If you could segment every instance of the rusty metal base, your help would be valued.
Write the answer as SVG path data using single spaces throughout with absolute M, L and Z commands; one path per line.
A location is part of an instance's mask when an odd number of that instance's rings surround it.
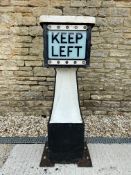
M 81 158 L 73 160 L 59 161 L 61 162 L 53 160 L 52 162 L 49 158 L 48 142 L 46 142 L 43 153 L 40 164 L 40 167 L 51 167 L 55 166 L 55 163 L 64 164 L 77 164 L 78 167 L 92 167 L 92 164 L 88 148 L 86 143 L 85 141 L 83 155 Z M 59 157 L 59 154 L 58 155 Z

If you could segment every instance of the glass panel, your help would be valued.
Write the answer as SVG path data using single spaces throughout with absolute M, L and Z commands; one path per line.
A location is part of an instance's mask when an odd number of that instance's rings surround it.
M 85 59 L 86 45 L 87 32 L 85 31 L 48 31 L 48 55 L 49 59 L 69 59 Z

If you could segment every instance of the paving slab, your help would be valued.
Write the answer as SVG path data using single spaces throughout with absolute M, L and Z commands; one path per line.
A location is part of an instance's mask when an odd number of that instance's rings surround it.
M 81 168 L 74 164 L 56 164 L 55 167 L 39 167 L 40 162 L 44 147 L 44 144 L 23 144 L 19 145 L 16 145 L 11 152 L 11 153 L 1 170 L 1 175 L 53 175 L 104 175 L 131 175 L 131 144 L 88 144 L 88 146 L 90 154 L 92 161 L 93 167 L 88 168 L 88 167 Z
M 10 153 L 10 152 L 12 149 L 14 145 L 8 144 L 0 144 L 0 168 L 1 168 L 8 157 Z

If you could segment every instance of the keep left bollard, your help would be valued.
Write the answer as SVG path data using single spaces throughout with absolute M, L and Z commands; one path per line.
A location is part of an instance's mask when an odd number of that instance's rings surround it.
M 91 166 L 91 162 L 90 157 L 87 146 L 84 142 L 84 122 L 81 116 L 81 113 L 79 105 L 79 100 L 77 82 L 77 69 L 80 67 L 85 67 L 89 66 L 90 60 L 91 38 L 91 32 L 93 27 L 95 23 L 95 17 L 71 16 L 40 16 L 40 23 L 43 29 L 44 47 L 44 62 L 46 67 L 54 67 L 56 71 L 56 75 L 55 90 L 54 100 L 52 112 L 48 124 L 48 143 L 46 143 L 40 166 L 52 166 L 56 163 L 60 163 L 64 162 L 71 163 L 76 163 L 80 166 Z

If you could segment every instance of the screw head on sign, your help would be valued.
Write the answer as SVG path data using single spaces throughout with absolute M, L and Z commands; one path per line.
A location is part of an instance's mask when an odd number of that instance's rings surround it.
M 87 29 L 87 26 L 86 25 L 82 28 Z
M 68 64 L 68 61 L 64 62 L 67 64 Z
M 49 59 L 48 64 L 51 64 L 51 61 Z
M 60 61 L 57 61 L 57 64 L 60 64 Z
M 74 61 L 74 64 L 77 64 L 77 61 Z
M 60 26 L 57 26 L 57 29 L 60 29 Z
M 86 63 L 86 61 L 81 61 L 83 62 L 81 63 L 85 65 Z
M 75 26 L 75 29 L 78 29 L 78 26 Z
M 66 29 L 69 29 L 69 26 L 66 26 Z
M 48 29 L 51 29 L 51 25 L 48 25 Z

